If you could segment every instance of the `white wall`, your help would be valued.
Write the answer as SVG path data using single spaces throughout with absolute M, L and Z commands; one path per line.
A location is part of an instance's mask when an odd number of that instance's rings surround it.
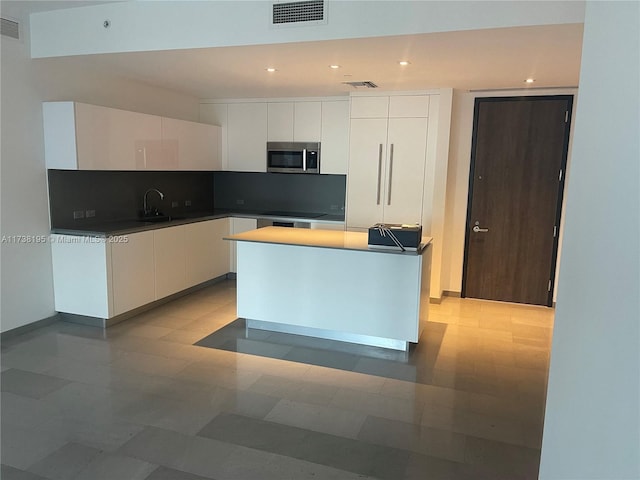
M 570 1 L 457 1 L 331 0 L 327 3 L 327 24 L 274 28 L 270 25 L 271 1 L 219 1 L 129 1 L 40 13 L 33 16 L 34 33 L 33 56 L 39 57 L 97 53 L 214 47 L 221 46 L 263 44 L 364 37 L 549 24 L 581 23 L 584 17 L 584 2 Z M 103 22 L 108 19 L 112 24 L 108 29 L 103 28 Z
M 449 265 L 448 269 L 443 269 L 443 290 L 460 293 L 462 285 L 466 217 L 467 211 L 469 175 L 473 126 L 474 103 L 476 98 L 484 97 L 549 95 L 574 95 L 574 112 L 577 104 L 577 89 L 571 89 L 517 90 L 494 92 L 472 92 L 455 90 L 453 98 L 452 119 L 447 186 L 445 233 L 445 250 L 443 254 L 443 265 Z M 570 164 L 572 139 L 573 134 L 571 134 L 569 146 L 568 165 Z M 562 235 L 564 219 L 563 214 L 560 231 Z
M 72 100 L 192 120 L 198 120 L 198 99 L 122 79 L 108 77 L 84 70 L 71 71 L 54 60 L 30 60 L 28 43 L 2 37 L 1 46 L 1 162 L 0 166 L 1 188 L 1 235 L 48 235 L 49 229 L 46 172 L 44 161 L 41 102 L 51 100 Z M 4 242 L 1 246 L 1 292 L 0 327 L 3 332 L 54 315 L 54 309 L 50 248 L 48 244 L 14 244 Z M 12 12 L 3 4 L 3 14 L 16 18 L 19 13 Z M 27 24 L 23 23 L 25 30 L 23 38 L 27 38 Z
M 640 479 L 640 80 L 640 2 L 588 2 L 586 13 L 579 99 L 575 129 L 572 166 L 567 188 L 566 225 L 553 339 L 540 472 L 542 480 L 579 479 Z

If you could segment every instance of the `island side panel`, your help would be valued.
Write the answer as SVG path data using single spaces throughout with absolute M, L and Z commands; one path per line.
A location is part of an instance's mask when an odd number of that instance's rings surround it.
M 401 255 L 390 253 L 358 251 L 276 244 L 238 242 L 237 312 L 239 317 L 276 323 L 344 332 L 415 342 L 418 338 L 422 259 L 421 255 Z

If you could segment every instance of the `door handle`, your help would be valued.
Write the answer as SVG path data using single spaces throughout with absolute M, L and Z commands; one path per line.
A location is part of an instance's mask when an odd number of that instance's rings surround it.
M 394 144 L 390 144 L 390 159 L 388 181 L 388 196 L 387 205 L 391 205 L 391 200 L 392 178 L 393 169 L 394 149 Z
M 377 200 L 377 205 L 380 205 L 381 187 L 381 179 L 382 159 L 382 155 L 383 143 L 379 144 L 379 158 L 378 167 Z
M 487 232 L 490 230 L 487 228 L 481 228 L 477 225 L 475 225 L 472 230 L 474 231 L 472 232 L 481 233 Z

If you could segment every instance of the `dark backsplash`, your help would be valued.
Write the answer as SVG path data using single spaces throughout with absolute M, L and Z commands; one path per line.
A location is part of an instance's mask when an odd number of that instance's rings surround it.
M 148 196 L 148 206 L 157 207 L 163 214 L 175 216 L 196 212 L 213 210 L 213 172 L 137 171 L 90 171 L 48 170 L 51 224 L 52 228 L 62 228 L 120 220 L 134 219 L 139 215 L 143 207 L 143 195 L 148 188 L 156 188 L 164 194 L 162 201 L 156 192 L 151 192 Z M 73 211 L 95 210 L 95 217 L 74 220 Z M 185 206 L 185 201 L 190 201 L 192 206 Z M 178 206 L 172 207 L 173 202 L 177 202 Z
M 203 212 L 211 212 L 215 209 L 242 212 L 288 211 L 338 215 L 344 215 L 346 180 L 345 175 L 317 175 L 240 172 L 120 171 L 92 171 L 48 170 L 51 228 L 68 228 L 136 218 L 141 212 L 144 192 L 150 188 L 156 188 L 165 194 L 163 200 L 154 192 L 148 194 L 149 206 L 156 207 L 165 215 L 180 216 Z M 95 217 L 74 220 L 73 212 L 95 210 Z M 192 202 L 190 206 L 184 204 L 188 201 Z
M 219 171 L 214 174 L 214 202 L 216 209 L 226 209 L 234 211 L 285 211 L 319 213 L 337 215 L 344 215 L 346 184 L 346 175 L 326 175 L 274 173 L 235 172 Z

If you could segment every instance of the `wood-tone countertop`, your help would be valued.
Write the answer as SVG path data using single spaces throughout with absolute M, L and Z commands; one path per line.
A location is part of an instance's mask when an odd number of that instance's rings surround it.
M 432 237 L 423 237 L 418 250 L 402 252 L 398 249 L 388 249 L 368 248 L 368 234 L 364 232 L 351 232 L 347 231 L 280 227 L 271 226 L 224 237 L 225 240 L 298 246 L 364 251 L 379 253 L 410 255 L 420 255 L 432 241 Z

